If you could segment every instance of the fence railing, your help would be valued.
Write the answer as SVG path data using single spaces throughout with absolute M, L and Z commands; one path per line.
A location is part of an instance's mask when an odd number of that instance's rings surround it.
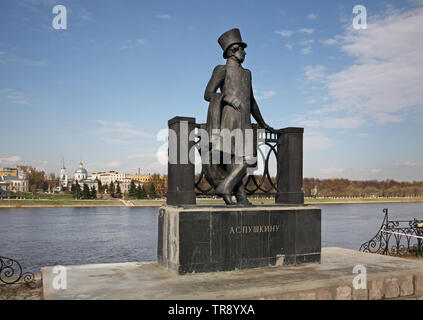
M 384 217 L 383 222 L 379 230 L 374 237 L 360 246 L 359 251 L 373 253 L 388 255 L 394 255 L 398 256 L 410 254 L 414 254 L 417 256 L 423 256 L 422 244 L 423 236 L 423 220 L 418 220 L 414 218 L 413 220 L 389 220 L 388 209 L 384 209 Z
M 259 165 L 254 169 L 261 169 L 258 175 L 248 175 L 244 185 L 248 195 L 252 195 L 272 197 L 276 197 L 279 191 L 277 186 L 278 176 L 277 174 L 272 176 L 272 173 L 270 168 L 272 157 L 276 164 L 277 162 L 278 148 L 278 134 L 259 128 L 255 123 L 253 129 L 258 137 L 257 142 L 257 156 Z M 195 190 L 197 196 L 210 196 L 214 195 L 214 189 L 208 182 L 204 170 L 201 170 L 200 174 L 195 177 Z M 198 139 L 195 144 L 201 156 L 201 152 L 199 144 L 200 139 Z M 202 128 L 206 125 L 202 124 L 198 128 Z
M 304 204 L 304 194 L 302 190 L 303 172 L 303 128 L 285 128 L 274 133 L 260 128 L 255 124 L 253 124 L 254 137 L 258 137 L 257 153 L 258 161 L 262 161 L 263 171 L 258 175 L 249 175 L 245 181 L 245 187 L 248 195 L 267 196 L 274 196 L 276 203 L 285 204 Z M 199 174 L 195 176 L 195 164 L 180 160 L 185 159 L 194 159 L 195 155 L 191 154 L 196 149 L 200 152 L 200 138 L 196 130 L 205 128 L 205 124 L 196 124 L 195 118 L 175 117 L 169 121 L 169 130 L 175 133 L 172 144 L 169 139 L 170 148 L 174 148 L 171 152 L 178 157 L 177 163 L 168 163 L 168 185 L 167 204 L 172 205 L 196 204 L 196 196 L 214 196 L 214 188 L 208 183 L 203 166 Z M 276 168 L 276 175 L 272 175 L 270 166 L 273 161 Z M 183 148 L 183 139 L 188 139 L 188 146 Z
M 24 273 L 21 264 L 16 260 L 6 257 L 0 256 L 0 285 L 8 285 L 18 283 L 22 283 L 21 279 L 25 283 L 30 283 L 34 281 L 34 274 L 29 272 Z

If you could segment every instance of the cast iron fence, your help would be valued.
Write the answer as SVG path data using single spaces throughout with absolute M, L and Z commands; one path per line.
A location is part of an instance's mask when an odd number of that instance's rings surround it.
M 257 157 L 263 159 L 264 172 L 259 176 L 249 176 L 245 182 L 248 195 L 275 196 L 275 203 L 282 204 L 304 204 L 304 194 L 302 190 L 303 170 L 303 128 L 286 128 L 279 130 L 275 133 L 259 128 L 257 124 L 253 124 L 253 136 L 258 138 Z M 168 163 L 168 181 L 167 204 L 176 206 L 183 205 L 196 205 L 196 195 L 210 196 L 214 194 L 214 190 L 207 181 L 203 168 L 199 170 L 200 174 L 195 177 L 195 164 L 186 160 L 195 158 L 194 149 L 201 150 L 199 129 L 205 129 L 205 124 L 197 124 L 195 118 L 187 117 L 174 117 L 168 121 L 169 133 L 169 154 L 173 160 Z M 271 159 L 276 158 L 275 166 L 276 174 L 273 178 L 271 172 Z
M 409 254 L 414 254 L 417 256 L 423 256 L 422 244 L 423 236 L 423 220 L 418 220 L 414 218 L 413 220 L 389 220 L 388 209 L 384 209 L 384 217 L 383 222 L 379 230 L 373 238 L 361 245 L 359 251 L 373 253 L 388 255 L 394 255 L 399 256 Z
M 259 163 L 259 156 L 263 162 L 263 173 L 260 175 L 249 175 L 244 184 L 248 195 L 269 196 L 275 197 L 278 192 L 277 182 L 279 178 L 279 172 L 273 177 L 271 176 L 270 167 L 270 161 L 273 154 L 276 165 L 277 160 L 278 148 L 278 141 L 280 137 L 280 133 L 274 133 L 270 131 L 262 129 L 260 131 L 257 125 L 253 123 L 253 128 L 258 136 L 257 153 L 258 161 Z M 196 196 L 209 196 L 214 195 L 214 188 L 208 183 L 203 169 L 202 169 L 200 174 L 196 176 L 195 183 Z M 200 143 L 200 137 L 196 136 L 195 145 L 201 156 Z M 196 125 L 197 128 L 205 128 L 204 124 L 197 125 Z
M 29 272 L 24 273 L 22 267 L 19 262 L 13 259 L 1 256 L 0 257 L 0 284 L 4 284 L 8 285 L 18 283 L 23 279 L 24 283 L 29 283 L 34 281 L 34 274 Z

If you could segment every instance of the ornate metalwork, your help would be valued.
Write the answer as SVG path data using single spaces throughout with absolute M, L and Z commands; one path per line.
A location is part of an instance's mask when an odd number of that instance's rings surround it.
M 359 251 L 373 253 L 388 255 L 395 255 L 399 256 L 412 253 L 414 254 L 423 256 L 423 241 L 423 220 L 418 220 L 414 218 L 413 220 L 389 220 L 388 213 L 388 209 L 384 209 L 383 211 L 385 215 L 381 227 L 374 237 L 360 246 Z
M 25 283 L 30 283 L 34 281 L 34 274 L 29 272 L 23 274 L 23 269 L 19 262 L 13 259 L 1 256 L 0 257 L 0 283 L 6 284 L 8 285 L 18 283 L 22 278 Z
M 252 195 L 254 194 L 268 196 L 274 196 L 278 193 L 278 189 L 276 183 L 279 177 L 271 177 L 269 166 L 270 160 L 272 155 L 277 158 L 279 134 L 262 129 L 265 133 L 258 131 L 258 127 L 255 123 L 252 128 L 256 131 L 260 142 L 257 147 L 257 156 L 263 160 L 264 166 L 263 174 L 259 176 L 249 175 L 245 182 L 245 187 L 248 195 Z M 214 195 L 214 188 L 208 184 L 203 170 L 202 169 L 200 175 L 196 177 L 195 185 L 196 193 L 197 195 L 210 196 Z M 197 135 L 195 143 L 198 151 L 199 149 L 199 143 L 201 138 Z M 206 126 L 203 124 L 196 124 L 197 129 Z M 202 188 L 200 184 L 205 184 L 208 188 Z M 268 149 L 266 153 L 263 152 L 266 146 Z

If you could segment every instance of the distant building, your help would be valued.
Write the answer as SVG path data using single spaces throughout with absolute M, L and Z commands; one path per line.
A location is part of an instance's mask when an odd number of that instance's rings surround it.
M 14 176 L 14 177 L 18 176 L 18 169 L 16 168 L 4 168 L 0 167 L 0 177 L 4 176 L 5 175 Z
M 167 177 L 152 175 L 141 175 L 140 172 L 137 174 L 124 174 L 116 171 L 100 172 L 92 173 L 90 176 L 81 161 L 79 168 L 74 172 L 73 179 L 68 177 L 64 163 L 60 173 L 60 183 L 62 187 L 69 187 L 78 183 L 82 189 L 84 184 L 87 184 L 91 190 L 93 186 L 97 191 L 99 191 L 99 181 L 103 187 L 107 185 L 109 187 L 112 181 L 116 188 L 118 183 L 122 193 L 128 193 L 130 189 L 132 180 L 137 187 L 154 182 L 156 186 L 156 191 L 160 194 L 164 194 L 167 189 Z
M 103 172 L 93 173 L 90 178 L 94 180 L 96 179 L 100 181 L 102 186 L 108 185 L 108 187 L 112 181 L 116 188 L 116 186 L 118 182 L 122 193 L 128 193 L 130 188 L 131 182 L 132 180 L 125 174 L 121 174 L 116 171 L 110 171 L 108 172 Z M 137 185 L 139 184 L 138 182 Z
M 61 170 L 60 173 L 59 179 L 60 183 L 60 187 L 63 188 L 68 188 L 68 182 L 69 184 L 68 177 L 65 166 L 64 162 L 63 160 L 63 165 Z
M 74 184 L 78 183 L 82 190 L 84 183 L 88 186 L 90 190 L 94 187 L 97 192 L 98 190 L 98 182 L 95 178 L 89 177 L 88 178 L 88 173 L 86 169 L 83 166 L 82 160 L 80 163 L 80 167 L 76 170 L 74 174 L 74 178 L 72 183 Z
M 166 176 L 153 175 L 147 174 L 149 175 L 143 175 L 139 173 L 137 174 L 127 174 L 126 177 L 136 182 L 139 182 L 143 184 L 155 183 L 156 191 L 160 196 L 164 196 L 167 191 L 168 185 L 168 180 Z
M 103 185 L 108 185 L 112 182 L 114 183 L 118 181 L 121 182 L 127 182 L 127 178 L 125 174 L 119 174 L 118 172 L 114 171 L 110 171 L 108 172 L 103 172 L 93 173 L 91 176 L 92 179 L 98 179 L 102 184 Z
M 4 174 L 0 175 L 1 189 L 5 192 L 29 192 L 29 182 L 25 171 L 16 169 L 7 168 L 7 170 L 0 170 Z M 13 174 L 7 174 L 11 172 Z M 5 168 L 0 168 L 3 169 Z
M 80 167 L 75 171 L 74 176 L 74 180 L 82 181 L 87 179 L 88 175 L 87 171 L 84 167 L 83 169 L 83 164 L 84 163 L 80 162 Z

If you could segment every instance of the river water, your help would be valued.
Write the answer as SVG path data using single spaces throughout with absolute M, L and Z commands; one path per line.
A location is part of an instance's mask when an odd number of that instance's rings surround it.
M 95 208 L 22 208 L 0 209 L 0 255 L 15 259 L 21 263 L 25 271 L 38 272 L 40 268 L 46 266 L 137 261 L 149 261 L 156 260 L 157 235 L 157 218 L 158 208 L 148 207 L 97 207 Z M 362 243 L 372 238 L 379 228 L 383 219 L 382 208 L 389 208 L 390 220 L 408 220 L 414 218 L 423 219 L 423 203 L 396 203 L 382 204 L 367 204 L 319 205 L 322 210 L 322 247 L 334 246 L 358 250 Z

